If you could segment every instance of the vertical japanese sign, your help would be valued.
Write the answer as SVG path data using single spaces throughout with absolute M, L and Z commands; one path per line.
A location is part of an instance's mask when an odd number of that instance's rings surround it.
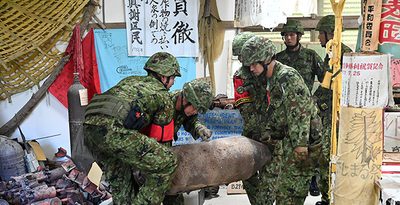
M 198 16 L 198 5 L 197 1 L 175 0 L 125 0 L 125 8 L 127 35 L 128 51 L 128 56 L 150 56 L 155 53 L 161 51 L 169 52 L 177 57 L 196 57 L 198 52 L 198 30 L 197 26 Z
M 363 32 L 362 51 L 376 51 L 378 48 L 379 29 L 381 18 L 382 1 L 380 0 L 364 0 L 363 2 L 364 14 L 363 21 L 364 19 L 363 28 Z
M 378 51 L 384 53 L 389 53 L 393 55 L 393 58 L 399 59 L 400 57 L 400 5 L 398 0 L 382 0 L 382 7 L 381 20 L 379 38 L 379 43 L 380 43 Z
M 333 198 L 334 204 L 350 204 L 355 205 L 374 204 L 378 204 L 380 189 L 375 185 L 375 181 L 379 180 L 381 171 L 382 157 L 383 113 L 383 109 L 367 109 L 343 107 L 341 109 L 339 137 L 338 139 L 337 168 L 336 177 L 333 190 L 334 197 Z
M 385 54 L 358 54 L 346 54 L 343 56 L 342 71 L 342 87 L 341 106 L 361 107 L 368 108 L 382 108 L 388 105 L 389 99 L 389 80 L 390 76 L 389 67 L 389 55 Z

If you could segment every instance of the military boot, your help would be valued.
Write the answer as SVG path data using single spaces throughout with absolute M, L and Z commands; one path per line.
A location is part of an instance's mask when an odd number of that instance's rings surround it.
M 324 201 L 318 201 L 318 203 L 317 201 L 315 205 L 329 205 L 329 203 Z
M 311 196 L 318 196 L 320 195 L 320 191 L 319 191 L 316 179 L 316 176 L 313 176 L 311 180 L 310 187 L 309 186 L 309 191 Z

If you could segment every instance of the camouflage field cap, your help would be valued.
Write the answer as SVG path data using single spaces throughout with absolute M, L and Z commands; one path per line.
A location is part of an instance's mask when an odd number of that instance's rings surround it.
M 316 27 L 316 30 L 319 31 L 324 31 L 328 33 L 334 33 L 335 27 L 335 16 L 333 15 L 329 15 L 322 17 L 319 21 Z M 343 26 L 342 29 L 343 31 Z
M 210 80 L 210 78 L 200 78 L 184 84 L 183 89 L 184 96 L 189 103 L 191 103 L 198 112 L 199 113 L 205 113 L 210 107 L 212 103 L 213 98 Z
M 145 65 L 144 69 L 148 71 L 152 71 L 159 74 L 167 77 L 172 76 L 181 76 L 180 71 L 180 67 L 178 62 L 176 58 L 172 55 L 166 52 L 157 52 L 150 57 L 145 64 Z
M 251 32 L 244 32 L 237 34 L 234 38 L 232 44 L 232 55 L 237 56 L 239 56 L 241 54 L 241 50 L 244 43 L 250 38 L 255 36 L 255 34 Z
M 304 29 L 300 22 L 301 21 L 296 20 L 288 19 L 286 24 L 283 25 L 283 30 L 282 28 L 281 36 L 284 36 L 286 32 L 291 32 L 302 33 L 300 34 L 304 35 Z
M 245 43 L 243 46 L 241 53 L 242 53 L 243 63 L 244 66 L 249 66 L 253 63 L 256 63 L 261 61 L 265 61 L 269 62 L 276 53 L 277 51 L 276 47 L 273 45 L 272 41 L 267 38 L 263 37 L 256 36 L 251 38 L 247 41 Z

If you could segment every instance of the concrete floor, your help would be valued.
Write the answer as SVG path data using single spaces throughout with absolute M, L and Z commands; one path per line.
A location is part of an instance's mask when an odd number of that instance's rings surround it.
M 246 194 L 241 194 L 227 195 L 227 187 L 225 186 L 220 186 L 219 195 L 219 197 L 207 200 L 206 199 L 202 205 L 250 205 L 250 203 Z M 201 205 L 201 198 L 199 201 L 199 196 L 198 191 L 194 191 L 187 194 L 185 194 L 185 205 Z M 304 205 L 313 205 L 318 201 L 320 200 L 320 196 L 316 197 L 310 196 L 308 196 L 305 201 Z

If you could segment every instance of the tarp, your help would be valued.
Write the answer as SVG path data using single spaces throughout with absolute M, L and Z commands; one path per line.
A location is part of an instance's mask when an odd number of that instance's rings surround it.
M 94 34 L 96 49 L 98 67 L 99 71 L 101 91 L 104 92 L 116 84 L 121 80 L 126 77 L 134 75 L 145 75 L 148 73 L 143 69 L 146 61 L 147 61 L 148 57 L 134 56 L 128 56 L 126 33 L 126 29 L 107 29 L 103 30 L 99 29 L 95 29 Z M 178 60 L 180 67 L 182 77 L 175 78 L 175 83 L 170 90 L 181 89 L 184 83 L 195 79 L 196 75 L 196 69 L 195 58 L 191 58 L 179 57 Z

